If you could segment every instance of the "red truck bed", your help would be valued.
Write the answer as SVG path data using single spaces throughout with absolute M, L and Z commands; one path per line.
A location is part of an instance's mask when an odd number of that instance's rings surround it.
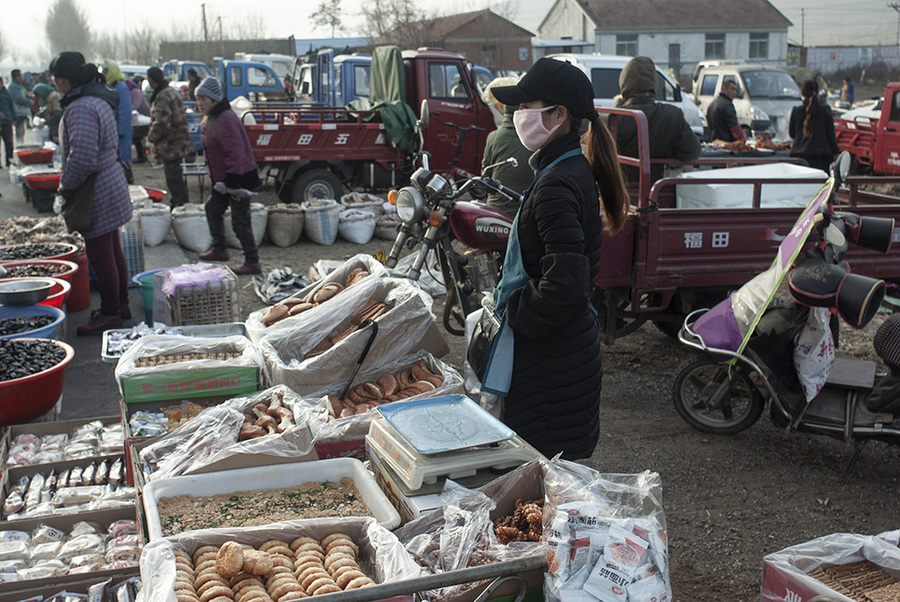
M 843 151 L 849 151 L 855 156 L 860 164 L 873 167 L 875 159 L 876 124 L 870 119 L 863 116 L 854 120 L 847 120 L 835 117 L 835 131 L 839 149 Z

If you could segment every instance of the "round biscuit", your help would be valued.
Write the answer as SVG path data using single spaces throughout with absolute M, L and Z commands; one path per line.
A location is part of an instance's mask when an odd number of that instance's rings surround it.
M 301 589 L 296 591 L 292 591 L 285 594 L 278 598 L 276 602 L 288 602 L 294 600 L 299 600 L 308 596 L 305 591 Z
M 202 546 L 195 551 L 191 557 L 193 559 L 197 558 L 204 553 L 211 551 L 218 554 L 218 546 Z
M 251 587 L 257 585 L 262 586 L 263 582 L 260 578 L 254 576 L 250 577 L 246 577 L 236 581 L 233 578 L 231 588 L 236 594 L 248 587 Z
M 196 590 L 192 581 L 188 581 L 183 579 L 176 579 L 173 589 L 177 592 L 181 591 L 185 591 L 191 593 L 196 593 Z
M 305 591 L 308 593 L 310 592 L 310 585 L 314 582 L 320 579 L 326 578 L 331 581 L 331 577 L 327 573 L 323 571 L 323 572 L 312 573 L 303 578 L 298 580 Z
M 235 602 L 241 602 L 244 600 L 261 596 L 269 596 L 262 585 L 254 585 L 252 586 L 246 587 L 236 594 L 235 595 Z
M 177 602 L 199 602 L 199 597 L 195 594 L 184 591 L 176 591 L 176 598 Z
M 223 595 L 222 596 L 218 596 L 208 601 L 209 602 L 232 602 L 233 599 L 227 596 Z
M 345 533 L 336 532 L 336 533 L 331 534 L 322 539 L 321 544 L 322 546 L 327 548 L 328 544 L 337 539 L 346 539 L 352 541 L 352 537 Z
M 304 588 L 310 595 L 314 595 L 314 592 L 320 587 L 325 584 L 335 584 L 334 580 L 329 576 L 324 576 L 311 582 L 306 586 Z
M 349 546 L 353 548 L 358 552 L 358 546 L 350 539 L 338 538 L 333 540 L 326 546 L 324 546 L 327 554 L 333 547 L 340 545 L 345 545 Z
M 200 602 L 210 602 L 213 598 L 222 597 L 226 597 L 231 600 L 233 600 L 234 595 L 231 589 L 227 587 L 219 585 L 210 588 L 200 595 Z
M 350 569 L 352 570 L 342 572 L 334 578 L 336 583 L 342 590 L 346 588 L 348 583 L 360 577 L 365 577 L 364 573 L 358 569 Z
M 216 568 L 216 561 L 214 557 L 213 559 L 204 561 L 195 565 L 194 572 L 195 575 L 198 575 L 206 569 L 211 567 Z
M 342 558 L 347 558 L 351 560 L 356 560 L 352 554 L 344 552 L 340 552 L 328 556 L 325 560 L 323 564 L 327 570 L 332 564 L 333 564 Z
M 362 576 L 364 577 L 359 577 L 353 580 L 348 583 L 345 589 L 355 589 L 376 584 L 373 580 L 366 576 Z
M 314 596 L 323 594 L 341 592 L 342 590 L 336 584 L 330 583 L 326 583 L 313 591 L 312 594 Z
M 282 555 L 278 554 L 270 554 L 269 559 L 271 560 L 273 567 L 281 567 L 289 569 L 293 568 L 293 562 L 288 558 Z
M 328 572 L 333 575 L 341 568 L 351 567 L 358 569 L 359 566 L 356 560 L 348 558 L 340 558 L 329 564 Z
M 216 572 L 212 571 L 213 572 L 207 572 L 196 577 L 193 582 L 196 589 L 207 583 L 215 581 L 227 586 L 230 586 L 227 580 Z
M 213 559 L 214 561 L 217 557 L 217 553 L 211 551 L 207 551 L 197 557 L 197 560 L 194 562 L 195 566 L 207 560 Z
M 285 545 L 271 547 L 266 550 L 265 551 L 271 555 L 278 554 L 286 557 L 291 559 L 295 559 L 295 552 L 291 551 L 289 547 Z
M 259 545 L 257 549 L 260 551 L 268 551 L 270 548 L 282 546 L 290 548 L 289 546 L 290 544 L 284 541 L 280 540 L 272 539 L 274 540 L 269 540 Z
M 358 550 L 354 547 L 347 545 L 338 545 L 330 548 L 330 549 L 326 556 L 327 557 L 335 554 L 344 553 L 348 554 L 354 558 L 358 557 Z
M 289 545 L 290 549 L 295 551 L 299 546 L 308 543 L 313 543 L 317 544 L 319 543 L 316 539 L 309 537 L 302 536 L 293 540 Z
M 302 583 L 305 579 L 311 575 L 316 574 L 321 574 L 328 575 L 327 571 L 321 566 L 313 566 L 315 567 L 310 567 L 299 573 L 295 573 L 297 580 Z
M 314 552 L 318 553 L 325 554 L 325 550 L 322 546 L 317 543 L 305 543 L 292 550 L 296 556 L 300 555 L 304 552 Z

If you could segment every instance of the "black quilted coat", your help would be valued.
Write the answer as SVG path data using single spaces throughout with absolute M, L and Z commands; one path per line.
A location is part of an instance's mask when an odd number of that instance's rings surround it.
M 514 372 L 510 390 L 505 402 L 505 422 L 527 441 L 549 458 L 561 451 L 566 459 L 590 457 L 599 437 L 598 417 L 602 371 L 598 323 L 589 306 L 589 296 L 599 268 L 602 224 L 598 196 L 587 159 L 582 155 L 561 161 L 544 175 L 521 207 L 517 229 L 525 270 L 534 279 L 511 295 L 507 308 L 507 319 L 515 334 Z M 577 134 L 569 133 L 551 142 L 537 157 L 537 171 L 565 152 L 579 146 Z

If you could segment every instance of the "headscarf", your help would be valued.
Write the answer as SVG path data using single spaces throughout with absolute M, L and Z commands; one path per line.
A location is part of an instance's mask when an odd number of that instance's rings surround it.
M 622 97 L 625 101 L 637 96 L 656 97 L 658 81 L 655 65 L 649 57 L 638 56 L 630 60 L 620 73 L 619 82 Z
M 107 69 L 105 76 L 107 85 L 113 85 L 118 82 L 124 82 L 126 79 L 118 64 L 114 61 L 109 59 L 105 59 L 106 71 Z

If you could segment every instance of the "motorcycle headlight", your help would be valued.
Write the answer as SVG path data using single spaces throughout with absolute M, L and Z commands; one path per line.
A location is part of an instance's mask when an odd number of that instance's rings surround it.
M 410 224 L 418 222 L 424 218 L 425 202 L 421 193 L 413 187 L 405 187 L 400 189 L 397 195 L 396 206 L 398 217 L 405 223 Z

